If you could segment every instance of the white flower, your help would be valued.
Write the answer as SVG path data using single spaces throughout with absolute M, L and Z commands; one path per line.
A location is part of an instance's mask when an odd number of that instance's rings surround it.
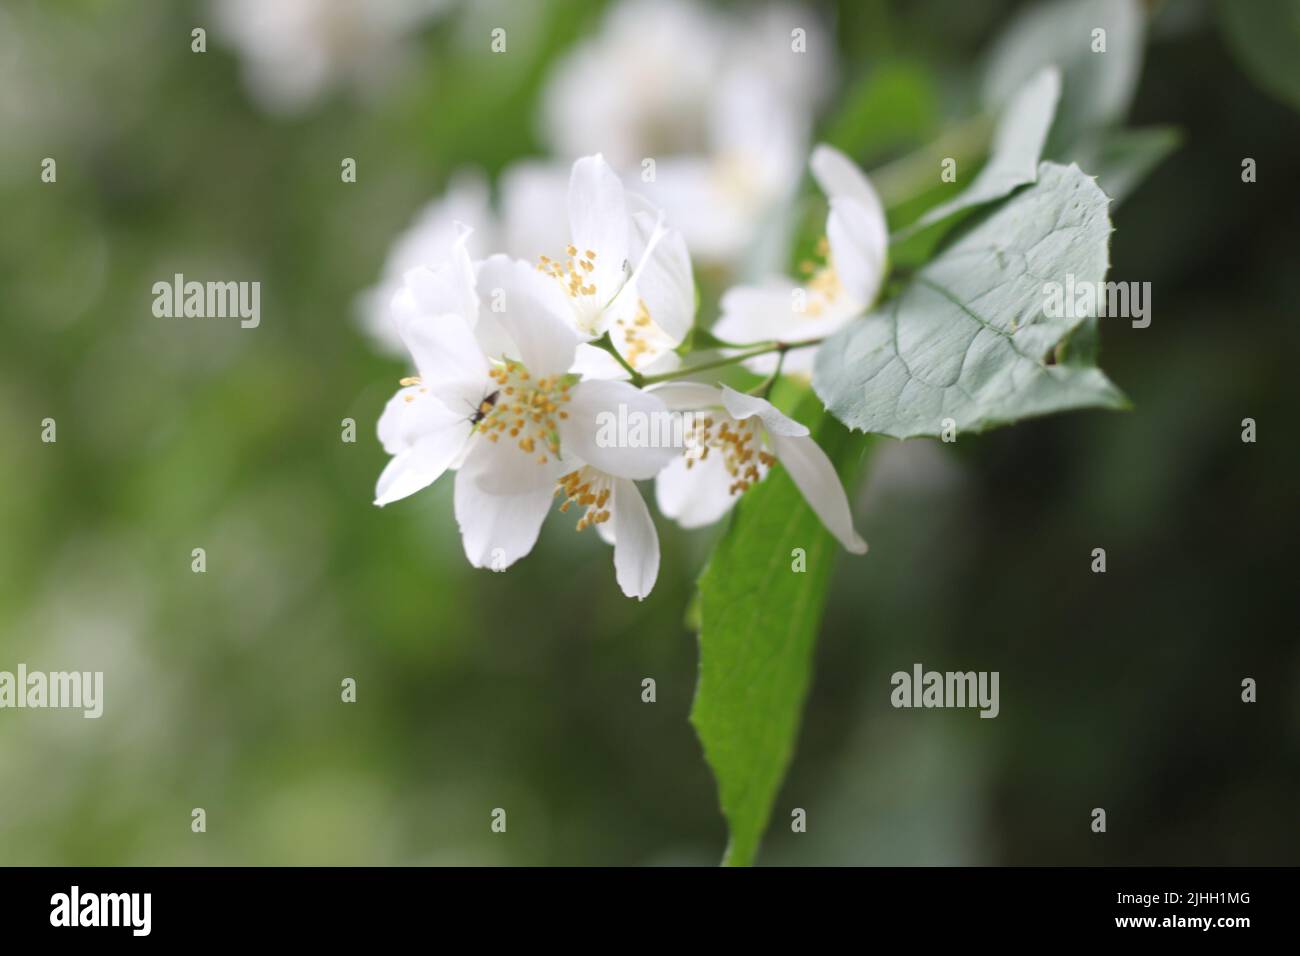
M 802 267 L 809 280 L 801 286 L 784 279 L 773 279 L 759 286 L 738 286 L 728 291 L 721 300 L 721 316 L 711 331 L 723 341 L 743 344 L 767 341 L 796 341 L 825 337 L 868 310 L 877 298 L 887 270 L 888 234 L 882 205 L 868 178 L 842 152 L 821 144 L 811 154 L 810 169 L 829 202 L 826 234 L 817 249 L 824 263 L 805 262 Z M 788 351 L 782 370 L 797 374 L 811 374 L 813 349 Z M 747 366 L 760 373 L 770 372 L 777 362 L 774 354 L 747 360 Z
M 654 181 L 643 186 L 647 194 L 683 232 L 693 253 L 702 261 L 721 265 L 745 275 L 776 266 L 778 250 L 788 244 L 788 209 L 797 192 L 800 165 L 811 133 L 811 117 L 801 109 L 789 107 L 759 66 L 754 65 L 732 71 L 715 82 L 709 126 L 711 133 L 705 153 L 670 155 L 658 160 Z
M 575 158 L 602 150 L 618 168 L 638 166 L 644 156 L 700 152 L 706 144 L 709 95 L 725 57 L 728 23 L 706 7 L 688 0 L 625 0 L 609 6 L 595 35 L 578 43 L 553 68 L 542 93 L 542 121 L 539 131 L 559 154 Z
M 581 514 L 576 526 L 578 531 L 594 525 L 603 539 L 613 546 L 617 582 L 626 596 L 643 599 L 650 593 L 657 578 L 660 556 L 657 533 L 648 509 L 634 482 L 585 465 L 561 476 L 559 491 L 565 498 L 559 509 L 566 512 L 574 505 Z
M 493 211 L 486 179 L 477 169 L 469 168 L 453 174 L 443 195 L 431 201 L 417 216 L 410 227 L 392 243 L 378 283 L 358 295 L 356 305 L 357 319 L 381 352 L 402 356 L 407 352 L 391 320 L 389 307 L 409 271 L 421 266 L 432 267 L 452 259 L 452 249 L 467 224 L 474 229 L 466 244 L 473 259 L 493 250 L 527 260 L 566 241 L 564 193 L 569 177 L 569 166 L 544 161 L 522 160 L 503 170 L 498 185 L 500 212 Z
M 422 490 L 450 468 L 456 468 L 454 508 L 467 557 L 474 566 L 502 570 L 531 551 L 558 487 L 585 507 L 587 524 L 612 523 L 618 581 L 628 594 L 643 598 L 652 586 L 658 565 L 658 542 L 632 481 L 653 478 L 673 453 L 667 448 L 608 447 L 597 440 L 599 418 L 624 406 L 644 414 L 667 413 L 658 398 L 620 381 L 577 381 L 568 372 L 580 339 L 568 324 L 568 304 L 559 288 L 526 263 L 499 255 L 474 265 L 460 240 L 450 261 L 437 267 L 412 270 L 393 304 L 394 320 L 418 370 L 388 403 L 377 425 L 381 443 L 392 458 L 377 482 L 375 504 L 384 505 Z M 503 306 L 498 312 L 484 305 L 480 289 Z
M 540 256 L 538 268 L 565 297 L 569 325 L 587 342 L 608 333 L 616 349 L 628 364 L 639 371 L 659 372 L 677 366 L 674 350 L 689 330 L 694 316 L 694 284 L 690 258 L 681 234 L 663 226 L 663 216 L 639 195 L 628 192 L 601 154 L 578 159 L 573 165 L 567 199 L 570 239 L 563 257 Z M 613 356 L 591 345 L 580 350 L 576 371 L 595 377 L 620 377 L 625 373 Z
M 695 257 L 731 268 L 753 260 L 756 250 L 779 248 L 787 204 L 793 195 L 801 158 L 806 152 L 814 107 L 828 87 L 834 61 L 824 34 L 805 8 L 770 6 L 725 16 L 689 0 L 626 0 L 610 8 L 597 35 L 578 45 L 554 70 L 545 88 L 543 133 L 558 153 L 574 157 L 600 150 L 681 229 Z M 793 51 L 793 30 L 803 29 L 808 53 Z M 646 158 L 656 162 L 654 180 L 644 178 Z
M 849 552 L 865 553 L 867 545 L 854 528 L 849 504 L 835 468 L 804 426 L 783 414 L 763 398 L 698 383 L 673 382 L 652 390 L 672 410 L 694 412 L 694 430 L 687 438 L 687 451 L 673 460 L 656 478 L 656 499 L 660 511 L 688 529 L 708 525 L 723 517 L 743 492 L 764 478 L 771 466 L 780 461 L 818 518 Z
M 346 83 L 365 89 L 375 87 L 404 55 L 407 35 L 430 18 L 440 15 L 450 4 L 447 0 L 228 0 L 212 0 L 215 30 L 242 54 L 246 85 L 262 107 L 272 113 L 299 113 L 312 105 L 334 86 Z

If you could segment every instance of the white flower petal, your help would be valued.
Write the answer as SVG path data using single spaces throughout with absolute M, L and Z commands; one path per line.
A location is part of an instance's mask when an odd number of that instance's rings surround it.
M 455 225 L 458 235 L 448 251 L 448 259 L 421 264 L 403 274 L 405 281 L 421 311 L 433 315 L 449 313 L 459 315 L 472 327 L 477 317 L 479 305 L 475 284 L 475 272 L 465 244 L 473 230 L 458 221 Z
M 568 165 L 555 161 L 521 160 L 511 164 L 500 174 L 499 185 L 504 252 L 534 263 L 541 254 L 554 254 L 568 242 L 567 189 L 571 173 Z
M 577 160 L 573 165 L 568 196 L 568 210 L 572 242 L 581 258 L 589 250 L 597 253 L 590 276 L 601 302 L 610 302 L 622 287 L 626 274 L 624 270 L 629 256 L 630 219 L 623 185 L 600 153 Z
M 612 492 L 612 521 L 605 524 L 613 524 L 614 561 L 617 582 L 625 595 L 640 600 L 649 595 L 656 581 L 660 562 L 660 549 L 656 530 L 648 509 L 635 484 L 628 479 L 615 479 L 611 482 Z
M 668 409 L 675 411 L 692 411 L 713 407 L 724 408 L 722 393 L 718 387 L 696 382 L 676 381 L 654 386 L 647 391 L 662 401 Z
M 637 264 L 618 296 L 604 310 L 592 331 L 608 331 L 614 344 L 626 360 L 641 372 L 653 367 L 660 371 L 664 359 L 681 343 L 692 326 L 695 307 L 695 291 L 689 256 L 681 234 L 663 227 L 661 214 L 638 194 L 627 194 L 638 210 L 633 217 L 632 253 Z
M 598 287 L 597 296 L 599 300 L 575 299 L 575 310 L 581 330 L 593 338 L 598 337 L 607 331 L 614 332 L 612 326 L 634 322 L 639 309 L 639 296 L 635 279 L 630 277 L 623 282 L 618 294 L 610 301 L 604 302 L 602 292 Z
M 475 452 L 473 473 L 478 487 L 487 493 L 501 495 L 521 495 L 541 489 L 553 493 L 559 476 L 566 470 L 565 464 L 544 445 L 537 442 L 534 452 L 526 452 L 505 433 L 500 433 L 499 441 L 483 440 L 484 449 Z
M 827 223 L 827 233 L 830 249 L 830 260 L 839 278 L 846 297 L 863 308 L 874 304 L 884 278 L 888 249 L 888 239 L 884 219 L 877 209 L 874 213 L 854 198 L 836 197 L 831 200 L 831 209 Z
M 695 312 L 695 287 L 690 255 L 684 238 L 679 231 L 660 227 L 660 213 L 639 197 L 636 202 L 643 206 L 633 216 L 632 259 L 640 263 L 636 277 L 637 293 L 653 320 L 672 340 L 674 346 L 681 343 L 692 326 Z M 654 239 L 657 229 L 663 233 Z
M 462 414 L 448 407 L 423 386 L 414 385 L 401 388 L 387 403 L 377 423 L 377 433 L 384 450 L 390 455 L 396 455 L 408 449 L 427 434 L 441 431 L 457 423 L 463 424 L 468 435 L 468 413 Z
M 545 118 L 542 131 L 556 151 L 573 156 L 603 148 L 619 167 L 639 161 L 649 140 L 698 144 L 710 86 L 722 65 L 722 54 L 736 45 L 737 32 L 728 22 L 694 0 L 627 0 L 607 6 L 597 28 L 553 65 L 541 100 Z
M 455 314 L 430 315 L 420 310 L 409 287 L 398 292 L 392 303 L 392 313 L 399 335 L 411 354 L 424 385 L 454 411 L 459 404 L 468 403 L 466 415 L 470 414 L 486 392 L 488 364 L 465 318 Z
M 525 262 L 496 254 L 480 264 L 478 276 L 479 291 L 485 298 L 484 321 L 495 320 L 504 336 L 513 346 L 506 354 L 521 361 L 533 377 L 550 377 L 566 373 L 573 363 L 575 351 L 580 339 L 572 324 L 572 310 L 559 285 Z
M 628 378 L 628 371 L 606 350 L 583 342 L 578 346 L 570 373 L 577 375 L 584 379 L 599 379 L 624 380 Z
M 598 535 L 604 542 L 612 547 L 616 544 L 613 520 L 597 523 L 594 526 Z M 611 498 L 612 496 L 612 486 L 611 488 Z
M 736 185 L 744 184 L 749 206 L 758 206 L 758 211 L 796 190 L 812 127 L 812 111 L 783 95 L 771 73 L 771 58 L 764 56 L 740 64 L 719 80 L 713 100 L 711 136 L 715 155 L 729 156 L 731 163 L 742 167 L 735 172 L 741 182 L 726 183 L 734 193 Z
M 374 504 L 382 506 L 413 494 L 435 481 L 459 456 L 469 437 L 470 427 L 466 419 L 449 414 L 438 402 L 426 394 L 408 404 L 405 399 L 412 389 L 403 389 L 389 404 L 380 420 L 379 432 L 386 449 L 395 454 L 377 481 Z M 408 409 L 404 414 L 398 406 Z
M 409 229 L 394 241 L 383 272 L 398 279 L 412 269 L 452 260 L 455 246 L 460 243 L 471 261 L 475 247 L 486 249 L 495 246 L 493 220 L 489 185 L 486 177 L 478 167 L 468 166 L 454 172 L 443 194 L 432 200 L 418 212 Z
M 636 185 L 648 191 L 657 205 L 663 208 L 674 227 L 681 230 L 690 251 L 698 260 L 738 267 L 743 256 L 746 265 L 750 264 L 746 255 L 761 243 L 759 218 L 766 210 L 756 203 L 748 182 L 747 169 L 727 157 L 713 157 L 701 155 L 682 155 L 658 161 L 656 183 Z
M 382 472 L 376 484 L 374 504 L 381 507 L 412 495 L 431 484 L 446 471 L 451 460 L 460 448 L 429 438 L 419 442 L 411 448 L 393 457 Z M 453 448 L 453 454 L 446 454 L 449 447 Z
M 499 315 L 484 309 L 480 314 L 479 319 L 474 326 L 474 335 L 484 355 L 497 360 L 507 358 L 520 360 L 517 348 L 513 340 L 503 327 L 499 319 Z
M 721 455 L 715 454 L 706 459 L 698 460 L 688 469 L 686 457 L 678 456 L 657 476 L 655 484 L 657 506 L 662 514 L 688 529 L 702 527 L 715 523 L 729 511 L 737 499 L 728 489 L 734 480 L 727 472 Z
M 759 397 L 743 394 L 723 385 L 722 390 L 723 403 L 730 415 L 739 421 L 756 415 L 770 434 L 799 437 L 810 435 L 809 428 L 783 414 L 769 402 Z
M 805 337 L 799 330 L 799 323 L 805 320 L 806 313 L 796 312 L 795 292 L 799 287 L 785 279 L 772 279 L 759 286 L 736 286 L 726 291 L 720 301 L 720 317 L 711 330 L 716 337 L 726 342 L 745 343 L 801 339 Z
M 486 305 L 481 303 L 476 320 L 473 324 L 474 335 L 484 355 L 491 359 L 499 360 L 505 358 L 519 360 L 518 350 L 513 340 L 503 327 L 500 320 L 500 313 L 493 311 L 501 301 L 499 286 L 483 286 L 490 298 Z M 475 263 L 476 283 L 477 288 L 478 276 L 482 271 L 483 262 Z M 490 268 L 488 278 L 493 278 L 493 272 Z
M 570 391 L 571 400 L 565 407 L 569 418 L 559 421 L 561 455 L 566 459 L 575 458 L 615 477 L 642 480 L 652 478 L 672 459 L 680 453 L 680 449 L 663 446 L 671 435 L 673 421 L 669 410 L 655 394 L 638 389 L 626 382 L 603 380 L 584 380 Z
M 674 350 L 679 343 L 658 326 L 651 317 L 647 322 L 644 315 L 638 317 L 634 311 L 631 315 L 615 317 L 606 328 L 613 343 L 625 361 L 643 374 L 652 374 L 656 371 L 667 371 L 675 357 Z M 632 282 L 625 288 L 633 288 Z
M 788 435 L 770 432 L 769 437 L 773 450 L 810 506 L 829 531 L 852 553 L 861 554 L 866 552 L 867 544 L 854 529 L 851 512 L 846 494 L 834 467 L 825 453 L 811 437 Z
M 682 358 L 674 351 L 666 351 L 651 361 L 644 361 L 638 365 L 638 371 L 645 375 L 657 375 L 678 370 L 682 365 Z
M 459 242 L 467 258 L 475 245 L 485 249 L 492 246 L 493 225 L 487 178 L 475 167 L 454 173 L 444 194 L 432 201 L 419 212 L 408 229 L 393 242 L 385 261 L 380 282 L 358 296 L 356 302 L 363 324 L 383 352 L 401 355 L 404 350 L 392 324 L 389 308 L 395 294 L 404 284 L 404 275 L 412 269 L 452 260 L 454 247 Z M 462 239 L 463 222 L 476 226 L 472 236 Z
M 883 207 L 874 188 L 865 174 L 842 152 L 825 144 L 820 144 L 813 150 L 810 160 L 810 168 L 821 189 L 829 200 L 844 198 L 854 199 L 870 212 L 875 213 L 883 222 Z
M 454 508 L 466 555 L 472 566 L 503 570 L 532 550 L 552 501 L 553 486 L 536 488 L 514 495 L 491 494 L 481 487 L 479 481 L 484 467 L 491 467 L 491 460 L 485 464 L 481 450 L 492 448 L 492 443 L 478 440 L 455 477 Z

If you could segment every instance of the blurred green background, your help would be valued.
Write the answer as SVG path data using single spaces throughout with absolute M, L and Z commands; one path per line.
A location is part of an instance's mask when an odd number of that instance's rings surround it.
M 247 95 L 237 54 L 210 35 L 206 55 L 190 52 L 190 30 L 212 19 L 204 4 L 5 1 L 0 26 L 0 669 L 104 670 L 106 712 L 0 711 L 0 864 L 715 864 L 726 840 L 712 782 L 688 722 L 697 651 L 683 616 L 715 530 L 687 534 L 660 522 L 664 559 L 655 593 L 641 605 L 618 593 L 607 546 L 551 520 L 534 554 L 502 576 L 470 569 L 459 547 L 448 481 L 383 511 L 370 503 L 385 458 L 372 427 L 405 364 L 377 354 L 354 317 L 356 295 L 376 282 L 391 242 L 461 166 L 497 173 L 516 157 L 542 155 L 536 101 L 552 63 L 599 24 L 600 3 L 493 4 L 449 11 L 411 32 L 412 56 L 380 92 L 363 100 L 338 90 L 296 115 L 266 113 Z M 1185 143 L 1116 214 L 1112 278 L 1154 283 L 1152 327 L 1103 322 L 1103 366 L 1136 404 L 1131 414 L 1068 414 L 957 442 L 891 443 L 854 499 L 871 555 L 840 570 L 826 615 L 803 732 L 761 861 L 804 864 L 1281 864 L 1300 858 L 1300 655 L 1297 651 L 1295 374 L 1300 138 L 1296 115 L 1242 73 L 1208 2 L 1157 3 L 1132 122 L 1180 125 Z M 854 157 L 869 169 L 925 144 L 972 110 L 971 77 L 1018 3 L 854 2 L 809 6 L 832 36 L 840 68 L 816 128 L 852 128 L 846 104 L 875 103 Z M 889 675 L 918 661 L 931 668 L 1000 670 L 1002 715 L 890 709 Z M 262 281 L 262 324 L 153 318 L 151 285 L 176 273 Z M 509 25 L 511 53 L 489 55 L 489 29 Z M 711 318 L 720 289 L 702 273 L 702 315 Z M 789 833 L 790 808 L 808 810 L 808 833 Z M 1108 833 L 1089 832 L 1091 808 L 1107 808 Z M 1107 548 L 1108 573 L 1089 573 L 1092 548 Z M 1245 676 L 1259 680 L 1259 703 L 1239 701 Z M 339 182 L 343 156 L 357 158 L 358 182 Z M 1258 183 L 1241 183 L 1242 157 L 1258 160 Z M 357 679 L 358 703 L 340 703 L 342 678 Z M 207 833 L 190 833 L 191 808 L 207 810 Z M 43 418 L 57 419 L 58 443 L 39 441 Z M 58 160 L 57 184 L 38 178 L 45 156 Z M 508 810 L 508 833 L 489 830 L 494 807 Z M 642 678 L 657 679 L 658 702 L 641 703 Z M 1258 443 L 1239 440 L 1244 417 L 1258 421 Z M 340 420 L 357 420 L 357 443 L 340 441 Z M 194 547 L 207 549 L 207 573 L 191 573 Z

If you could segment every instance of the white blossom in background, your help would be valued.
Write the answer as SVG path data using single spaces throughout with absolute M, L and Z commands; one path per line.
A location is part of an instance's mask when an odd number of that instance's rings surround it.
M 377 87 L 406 56 L 410 34 L 447 11 L 453 0 L 210 0 L 215 35 L 240 54 L 246 87 L 262 108 L 271 113 L 294 114 L 310 108 L 336 87 L 352 87 L 367 93 Z
M 466 240 L 470 258 L 482 258 L 491 250 L 533 261 L 543 252 L 562 247 L 567 237 L 565 194 L 570 176 L 569 165 L 539 160 L 520 160 L 505 169 L 498 180 L 498 209 L 493 206 L 486 177 L 477 169 L 467 168 L 454 173 L 444 193 L 427 204 L 390 248 L 378 283 L 359 294 L 355 303 L 358 320 L 380 350 L 395 357 L 408 354 L 395 328 L 389 309 L 409 270 L 424 266 L 431 267 L 449 261 L 464 224 L 473 230 Z
M 822 262 L 807 261 L 801 265 L 806 281 L 802 286 L 784 278 L 772 278 L 757 286 L 739 286 L 731 289 L 721 298 L 721 315 L 711 331 L 723 341 L 740 344 L 774 341 L 791 342 L 825 337 L 868 310 L 878 297 L 887 270 L 888 234 L 883 207 L 867 176 L 839 150 L 821 144 L 812 153 L 809 166 L 829 205 L 826 232 L 817 250 Z M 786 353 L 782 369 L 791 374 L 811 375 L 814 349 L 799 349 Z M 766 355 L 747 360 L 746 365 L 756 372 L 769 373 L 776 367 L 776 356 Z
M 692 412 L 695 424 L 683 453 L 672 460 L 656 479 L 656 499 L 660 511 L 686 528 L 702 527 L 721 519 L 745 491 L 765 478 L 771 467 L 779 461 L 823 524 L 849 552 L 862 554 L 868 546 L 855 530 L 847 497 L 832 463 L 805 426 L 783 414 L 763 398 L 695 382 L 670 382 L 651 389 L 673 411 Z
M 554 69 L 544 90 L 542 135 L 560 155 L 575 157 L 601 151 L 633 188 L 643 191 L 681 232 L 696 259 L 734 269 L 751 264 L 755 251 L 776 244 L 763 238 L 783 233 L 812 128 L 813 113 L 834 72 L 830 46 L 811 12 L 791 6 L 744 7 L 729 15 L 687 0 L 623 0 L 609 10 L 595 35 L 579 43 Z M 807 53 L 792 51 L 794 29 L 805 30 Z M 646 159 L 655 160 L 653 182 L 642 175 Z

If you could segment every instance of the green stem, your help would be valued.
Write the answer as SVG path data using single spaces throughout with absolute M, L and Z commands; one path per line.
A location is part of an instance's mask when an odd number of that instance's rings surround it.
M 640 387 L 645 383 L 645 378 L 630 365 L 617 349 L 613 342 L 607 330 L 600 338 L 589 344 L 602 349 L 612 355 L 619 364 L 630 374 L 632 385 Z
M 771 374 L 759 385 L 752 389 L 750 393 L 766 399 L 769 395 L 774 385 L 781 373 L 786 355 L 789 350 L 783 350 L 779 353 L 776 366 Z
M 650 385 L 686 377 L 699 372 L 731 365 L 761 355 L 777 352 L 783 357 L 786 352 L 801 348 L 815 346 L 821 343 L 822 338 L 789 343 L 782 342 L 766 343 L 752 349 L 719 359 L 680 368 L 673 371 L 649 376 L 639 376 L 641 385 Z

